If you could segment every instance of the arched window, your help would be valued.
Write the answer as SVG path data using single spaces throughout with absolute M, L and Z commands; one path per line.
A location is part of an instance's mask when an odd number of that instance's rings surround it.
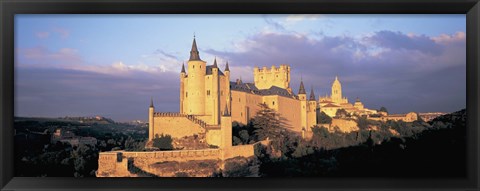
M 186 92 L 185 97 L 188 97 L 188 92 Z
M 272 105 L 275 105 L 275 103 L 276 102 L 272 101 Z
M 195 65 L 193 65 L 193 70 L 195 67 Z

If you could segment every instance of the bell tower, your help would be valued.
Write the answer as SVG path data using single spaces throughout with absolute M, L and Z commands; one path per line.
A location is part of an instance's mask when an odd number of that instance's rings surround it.
M 338 76 L 336 76 L 334 81 L 332 85 L 331 91 L 331 98 L 333 102 L 337 103 L 341 103 L 342 101 L 342 89 L 340 81 L 338 80 Z

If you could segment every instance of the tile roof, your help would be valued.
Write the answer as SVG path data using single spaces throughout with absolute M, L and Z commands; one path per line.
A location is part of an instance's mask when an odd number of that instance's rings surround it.
M 254 84 L 255 83 L 246 83 L 234 82 L 230 82 L 230 86 L 231 90 L 245 92 L 253 94 L 266 96 L 267 95 L 275 95 L 292 98 L 296 98 L 296 95 L 295 95 L 291 93 L 287 90 L 276 86 L 273 86 L 268 89 L 263 89 L 261 90 L 257 88 Z

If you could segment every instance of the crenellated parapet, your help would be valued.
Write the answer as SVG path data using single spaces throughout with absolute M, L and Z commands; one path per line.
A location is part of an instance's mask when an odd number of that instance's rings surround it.
M 285 89 L 290 89 L 290 66 L 283 64 L 278 67 L 274 66 L 269 67 L 271 68 L 263 67 L 261 70 L 259 67 L 255 67 L 254 70 L 254 78 L 255 86 L 259 89 L 268 89 L 273 86 L 276 86 Z
M 152 115 L 155 117 L 180 117 L 185 118 L 191 121 L 196 124 L 200 125 L 201 127 L 205 128 L 207 127 L 207 123 L 202 120 L 198 118 L 193 115 L 190 115 L 173 112 L 156 112 Z

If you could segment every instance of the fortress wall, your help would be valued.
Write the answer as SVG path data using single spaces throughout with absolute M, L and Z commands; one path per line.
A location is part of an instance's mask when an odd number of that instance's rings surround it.
M 214 145 L 220 147 L 222 146 L 222 142 L 221 131 L 220 129 L 209 129 L 206 134 L 206 142 L 210 145 Z
M 339 131 L 346 132 L 359 131 L 358 125 L 355 121 L 351 120 L 341 119 L 332 118 L 332 122 L 330 126 L 329 131 L 334 131 L 335 126 L 339 126 L 337 127 L 341 130 Z
M 184 150 L 166 151 L 138 152 L 122 151 L 100 152 L 98 164 L 97 177 L 127 177 L 138 176 L 138 174 L 133 174 L 129 172 L 128 161 L 133 161 L 133 166 L 147 173 L 153 174 L 158 176 L 162 176 L 164 172 L 160 169 L 158 169 L 157 164 L 164 162 L 183 162 L 199 160 L 224 160 L 238 156 L 247 157 L 251 157 L 255 155 L 255 151 L 257 146 L 269 144 L 267 139 L 266 141 L 258 142 L 251 145 L 244 145 L 228 147 L 221 149 Z
M 232 121 L 236 121 L 240 123 L 247 124 L 250 119 L 254 117 L 259 109 L 259 104 L 264 102 L 263 101 L 262 96 L 244 92 L 231 90 L 232 101 L 231 104 L 232 109 L 231 113 L 232 119 Z
M 230 80 L 225 77 L 227 76 L 220 76 L 219 88 L 220 88 L 219 92 L 220 94 L 220 98 L 219 102 L 220 106 L 220 115 L 223 115 L 225 112 L 225 108 L 227 104 L 227 99 L 229 99 L 229 92 L 227 88 L 227 84 L 229 87 L 230 83 Z M 230 108 L 227 109 L 230 110 Z M 230 114 L 230 111 L 229 112 Z
M 213 123 L 213 119 L 211 115 L 204 115 L 202 116 L 194 116 L 197 118 L 207 123 L 207 124 L 211 124 Z
M 301 132 L 302 128 L 301 121 L 301 105 L 300 101 L 295 99 L 280 96 L 276 96 L 278 97 L 278 110 L 277 110 L 281 117 L 283 117 L 287 120 L 287 124 L 291 130 L 298 131 L 296 132 Z
M 167 134 L 172 136 L 172 138 L 181 138 L 185 136 L 191 136 L 195 134 L 198 134 L 205 133 L 205 129 L 198 124 L 197 124 L 183 116 L 155 116 L 154 119 L 154 137 L 157 133 L 159 135 L 163 134 L 167 135 Z
M 249 158 L 247 157 L 251 157 L 255 155 L 255 145 L 257 144 L 252 144 L 248 145 L 239 145 L 230 147 L 223 149 L 223 159 L 226 159 L 235 157 L 239 156 Z
M 122 155 L 118 155 L 118 152 L 100 152 L 99 155 L 98 164 L 98 168 L 96 173 L 96 177 L 110 177 L 114 176 L 129 177 L 133 175 L 127 169 L 128 162 Z
M 200 160 L 215 159 L 219 159 L 220 153 L 221 151 L 218 149 L 204 149 L 200 150 L 186 150 L 164 151 L 140 152 L 130 152 L 126 151 L 122 152 L 125 157 L 130 158 L 134 158 L 140 160 L 146 161 L 146 163 L 152 163 L 166 161 L 179 161 Z

